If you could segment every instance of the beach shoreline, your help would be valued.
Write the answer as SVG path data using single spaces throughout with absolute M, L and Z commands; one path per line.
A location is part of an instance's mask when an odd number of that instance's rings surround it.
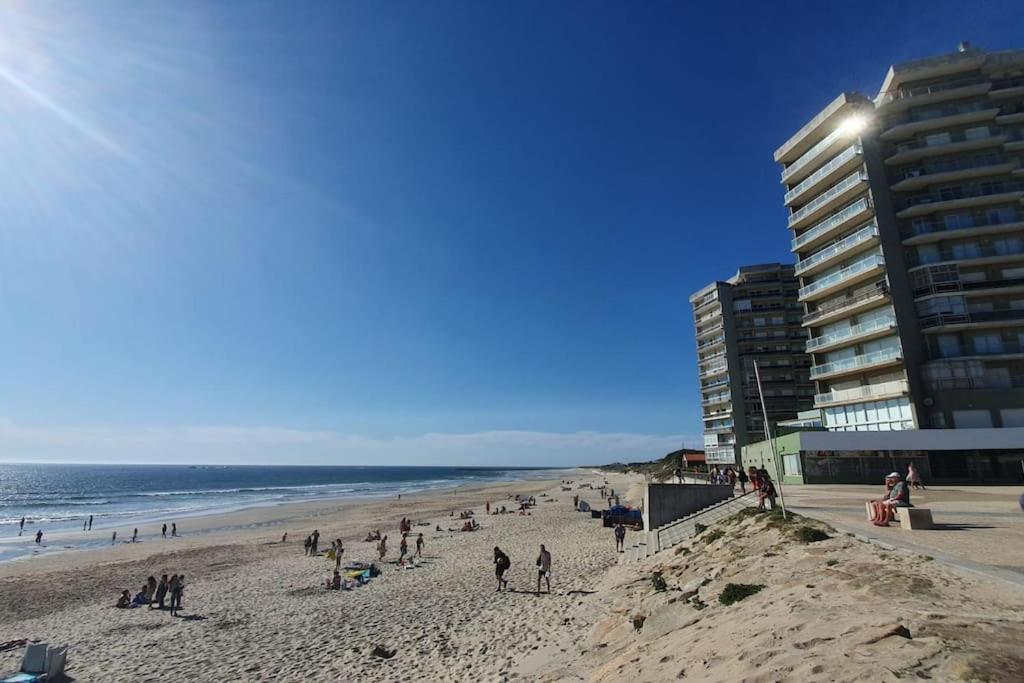
M 363 492 L 284 500 L 259 500 L 226 505 L 222 507 L 168 515 L 152 515 L 109 521 L 99 517 L 93 528 L 87 531 L 66 525 L 55 531 L 31 520 L 26 523 L 23 536 L 0 536 L 0 566 L 45 555 L 50 556 L 60 553 L 110 549 L 113 531 L 117 532 L 117 545 L 130 541 L 134 529 L 138 529 L 137 545 L 162 540 L 162 525 L 167 523 L 169 536 L 172 522 L 177 523 L 179 536 L 230 532 L 281 525 L 297 514 L 310 514 L 321 508 L 337 509 L 341 505 L 358 505 L 396 500 L 396 493 Z M 400 494 L 409 500 L 416 500 L 421 496 L 443 496 L 455 490 L 467 494 L 496 485 L 535 481 L 547 481 L 560 476 L 569 476 L 573 468 L 545 470 L 532 469 L 512 470 L 527 475 L 542 473 L 550 475 L 545 477 L 527 476 L 512 479 L 500 478 L 479 481 L 471 480 L 452 486 L 430 486 L 414 481 Z M 43 544 L 34 544 L 34 534 L 39 527 L 44 531 Z

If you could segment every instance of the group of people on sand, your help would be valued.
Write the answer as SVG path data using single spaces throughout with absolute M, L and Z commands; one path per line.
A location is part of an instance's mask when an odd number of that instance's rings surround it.
M 169 600 L 169 607 L 171 616 L 176 616 L 181 607 L 181 601 L 185 585 L 185 574 L 173 574 L 169 579 L 167 574 L 163 574 L 158 582 L 154 576 L 148 577 L 147 581 L 133 598 L 128 590 L 123 591 L 116 604 L 116 608 L 134 608 L 148 605 L 150 609 L 165 609 L 165 601 Z
M 495 545 L 493 559 L 497 583 L 496 593 L 508 589 L 508 573 L 511 568 L 511 561 L 510 556 Z M 535 562 L 538 574 L 537 579 L 536 594 L 540 595 L 541 581 L 545 582 L 547 594 L 551 592 L 550 581 L 551 577 L 552 559 L 551 553 L 546 549 L 545 545 L 541 544 L 539 554 Z

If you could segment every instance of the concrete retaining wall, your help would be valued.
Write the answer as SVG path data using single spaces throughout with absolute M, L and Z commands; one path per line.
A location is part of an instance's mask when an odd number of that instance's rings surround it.
M 733 488 L 727 485 L 691 484 L 647 484 L 645 488 L 643 513 L 645 529 L 649 531 L 733 496 Z

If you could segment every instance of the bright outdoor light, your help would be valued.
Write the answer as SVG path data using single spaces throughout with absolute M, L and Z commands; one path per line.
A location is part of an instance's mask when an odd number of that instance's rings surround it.
M 862 114 L 853 114 L 839 125 L 838 129 L 843 135 L 852 136 L 859 134 L 868 124 L 868 117 Z

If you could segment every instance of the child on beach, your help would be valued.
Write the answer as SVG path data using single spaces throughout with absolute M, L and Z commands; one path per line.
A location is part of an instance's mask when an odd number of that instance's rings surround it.
M 416 540 L 416 557 L 421 557 L 422 553 L 425 543 L 422 532 L 417 535 L 418 536 Z

